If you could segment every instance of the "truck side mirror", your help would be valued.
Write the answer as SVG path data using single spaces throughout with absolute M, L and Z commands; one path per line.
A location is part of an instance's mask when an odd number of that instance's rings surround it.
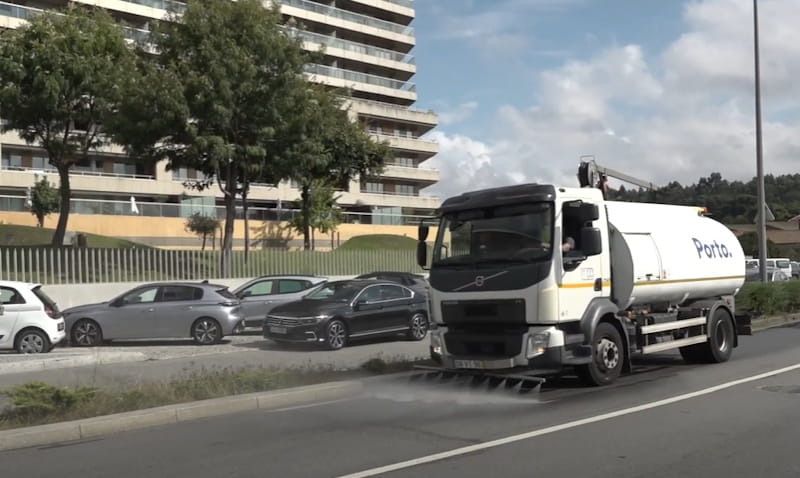
M 422 224 L 420 224 L 418 228 L 418 241 L 422 242 L 426 241 L 429 234 L 429 226 Z
M 599 228 L 587 227 L 581 228 L 581 246 L 580 250 L 584 256 L 588 257 L 600 254 L 602 251 L 602 242 L 600 230 Z
M 416 252 L 417 258 L 417 262 L 420 267 L 424 269 L 427 267 L 427 245 L 425 241 L 421 241 L 417 243 L 417 248 Z

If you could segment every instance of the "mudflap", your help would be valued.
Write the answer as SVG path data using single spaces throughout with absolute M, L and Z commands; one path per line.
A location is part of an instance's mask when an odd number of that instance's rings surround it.
M 408 377 L 411 383 L 434 382 L 451 384 L 468 389 L 510 393 L 514 395 L 537 395 L 545 382 L 545 378 L 527 374 L 494 372 L 483 370 L 459 369 L 449 369 L 440 367 L 422 366 L 414 366 L 414 372 Z
M 736 330 L 738 335 L 753 335 L 752 330 L 752 323 L 751 325 L 752 316 L 749 314 L 737 314 L 735 316 Z

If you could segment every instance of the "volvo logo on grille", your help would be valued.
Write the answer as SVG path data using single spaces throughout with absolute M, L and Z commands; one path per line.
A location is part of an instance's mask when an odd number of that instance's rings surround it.
M 508 271 L 502 271 L 495 274 L 491 275 L 487 277 L 482 275 L 476 276 L 474 280 L 469 283 L 463 285 L 459 287 L 453 289 L 454 293 L 468 288 L 473 286 L 478 287 L 483 287 L 486 281 L 496 278 L 508 273 Z

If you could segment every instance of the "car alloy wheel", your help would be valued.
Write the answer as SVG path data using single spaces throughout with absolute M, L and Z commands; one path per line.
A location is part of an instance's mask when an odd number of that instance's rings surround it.
M 99 344 L 102 340 L 102 334 L 98 325 L 94 321 L 84 319 L 77 322 L 73 328 L 72 337 L 74 343 L 81 346 L 94 346 Z
M 428 331 L 428 321 L 424 314 L 420 313 L 416 313 L 412 316 L 411 323 L 409 332 L 409 336 L 412 340 L 419 341 L 423 340 L 426 336 Z
M 193 338 L 198 344 L 207 345 L 215 344 L 221 340 L 221 332 L 219 324 L 214 319 L 200 319 L 195 323 L 193 333 Z
M 344 324 L 339 320 L 334 320 L 329 323 L 327 330 L 327 343 L 329 348 L 333 350 L 338 350 L 344 347 L 346 340 L 347 333 Z

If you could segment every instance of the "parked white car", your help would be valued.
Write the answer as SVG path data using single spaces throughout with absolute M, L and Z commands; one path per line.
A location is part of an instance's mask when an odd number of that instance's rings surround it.
M 11 281 L 0 281 L 0 349 L 12 349 L 25 354 L 49 352 L 54 347 L 65 339 L 65 322 L 55 303 L 43 290 L 40 284 Z

